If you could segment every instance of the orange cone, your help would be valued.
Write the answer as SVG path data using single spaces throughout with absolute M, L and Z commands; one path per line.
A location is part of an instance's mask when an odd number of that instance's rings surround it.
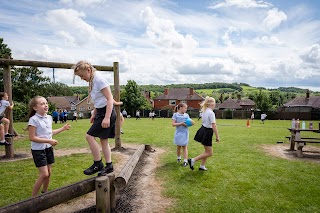
M 250 121 L 251 120 L 247 119 L 247 127 L 250 128 Z

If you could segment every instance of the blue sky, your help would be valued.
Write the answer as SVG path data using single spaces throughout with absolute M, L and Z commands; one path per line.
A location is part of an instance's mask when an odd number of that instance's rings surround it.
M 80 60 L 88 60 L 91 64 L 110 65 L 115 61 L 120 62 L 120 84 L 126 84 L 128 80 L 133 80 L 140 84 L 167 84 L 220 82 L 231 83 L 245 83 L 257 87 L 275 88 L 292 86 L 320 91 L 320 19 L 319 14 L 320 4 L 318 0 L 273 0 L 269 1 L 253 0 L 179 0 L 172 1 L 164 0 L 47 0 L 14 0 L 1 2 L 0 13 L 0 35 L 12 51 L 13 59 L 75 63 Z M 72 70 L 55 69 L 55 81 L 71 85 L 73 77 Z M 113 84 L 113 73 L 105 73 L 106 78 Z M 42 69 L 45 75 L 52 77 L 52 69 Z M 87 84 L 76 77 L 76 85 L 85 85 Z

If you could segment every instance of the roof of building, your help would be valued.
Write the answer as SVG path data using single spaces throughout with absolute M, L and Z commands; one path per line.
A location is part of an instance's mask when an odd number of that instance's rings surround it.
M 302 97 L 297 97 L 290 101 L 282 105 L 285 107 L 307 107 L 316 108 L 320 108 L 320 96 L 311 96 L 308 98 L 304 96 Z
M 234 99 L 228 98 L 228 99 L 224 101 L 224 102 L 219 105 L 219 109 L 242 109 L 242 108 L 239 104 L 234 101 Z
M 172 89 L 167 89 L 167 95 L 166 92 L 153 99 L 162 100 L 171 100 L 169 99 L 176 100 L 198 100 L 202 101 L 204 98 L 195 92 L 193 89 L 189 88 L 170 88 Z
M 72 104 L 76 105 L 79 101 L 79 97 L 77 96 L 52 96 L 47 98 L 49 102 L 53 104 L 58 108 L 64 109 L 69 108 L 71 107 L 71 103 Z

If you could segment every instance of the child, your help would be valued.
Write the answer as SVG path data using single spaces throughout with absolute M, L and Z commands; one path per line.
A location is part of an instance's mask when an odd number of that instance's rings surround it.
M 5 137 L 12 137 L 15 135 L 13 134 L 8 133 L 10 122 L 10 120 L 4 117 L 4 113 L 7 108 L 9 108 L 11 110 L 13 108 L 14 104 L 10 105 L 9 100 L 8 102 L 8 97 L 7 93 L 0 93 L 0 99 L 1 97 L 0 104 L 0 123 L 4 123 L 4 131 Z
M 264 124 L 264 122 L 267 116 L 265 113 L 262 113 L 261 116 L 261 123 Z
M 201 164 L 199 170 L 202 171 L 207 171 L 207 168 L 205 166 L 206 161 L 208 157 L 212 156 L 213 151 L 212 150 L 212 141 L 213 131 L 215 134 L 216 138 L 216 142 L 220 142 L 218 131 L 216 124 L 215 114 L 213 111 L 215 107 L 215 99 L 211 97 L 207 96 L 203 102 L 201 103 L 202 119 L 202 126 L 197 132 L 194 138 L 194 140 L 195 140 L 201 143 L 204 147 L 205 151 L 201 154 L 194 158 L 188 159 L 188 161 L 189 165 L 192 170 L 194 169 L 194 165 L 196 161 L 201 160 Z
M 88 100 L 92 99 L 95 109 L 94 109 L 89 122 L 93 123 L 86 135 L 86 139 L 89 145 L 90 149 L 92 153 L 94 162 L 88 169 L 84 170 L 84 174 L 89 175 L 99 172 L 98 176 L 99 175 L 105 175 L 109 173 L 113 172 L 113 167 L 111 159 L 111 151 L 110 146 L 108 142 L 108 138 L 115 138 L 115 130 L 116 114 L 113 105 L 113 96 L 109 84 L 104 77 L 101 76 L 91 64 L 85 61 L 79 61 L 74 67 L 74 74 L 79 76 L 83 80 L 89 82 L 89 95 Z M 100 138 L 101 147 L 106 161 L 106 167 L 103 165 L 100 153 L 100 148 L 95 139 L 95 137 Z
M 36 97 L 32 98 L 29 104 L 29 120 L 27 128 L 29 132 L 29 138 L 31 142 L 31 149 L 34 162 L 39 171 L 39 176 L 34 185 L 32 193 L 33 197 L 37 195 L 42 185 L 42 193 L 47 192 L 49 184 L 52 171 L 52 165 L 55 161 L 54 154 L 52 146 L 58 145 L 58 141 L 51 137 L 65 130 L 69 130 L 71 125 L 66 124 L 62 127 L 56 130 L 52 130 L 52 126 L 53 120 L 51 115 L 47 115 L 49 109 L 47 100 L 43 97 L 39 96 L 34 96 Z
M 176 149 L 177 157 L 177 162 L 180 163 L 181 161 L 181 149 L 182 147 L 184 160 L 183 165 L 185 168 L 188 164 L 188 152 L 187 147 L 189 139 L 189 134 L 188 127 L 185 123 L 185 120 L 190 118 L 188 114 L 186 113 L 187 109 L 187 105 L 184 103 L 179 103 L 176 107 L 176 111 L 173 115 L 172 118 L 172 126 L 177 128 L 176 129 L 174 137 L 174 142 L 177 146 L 177 151 Z M 193 120 L 192 122 L 192 126 L 194 124 Z
M 11 145 L 11 143 L 6 141 L 5 138 L 4 131 L 4 127 L 1 123 L 0 126 L 0 145 Z

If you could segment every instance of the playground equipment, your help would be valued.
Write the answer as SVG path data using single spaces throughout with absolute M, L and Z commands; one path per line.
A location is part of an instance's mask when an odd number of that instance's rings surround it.
M 12 59 L 0 58 L 0 66 L 2 65 L 4 68 L 3 78 L 4 84 L 4 92 L 8 93 L 9 98 L 9 102 L 12 103 L 12 89 L 11 70 L 10 66 L 20 66 L 41 67 L 54 68 L 71 69 L 74 64 L 72 63 L 45 62 L 41 61 L 17 60 Z M 119 62 L 113 62 L 113 66 L 108 66 L 92 65 L 99 71 L 108 71 L 114 73 L 114 98 L 116 101 L 120 101 L 120 96 L 119 73 Z M 115 148 L 121 148 L 120 131 L 120 120 L 117 118 L 116 125 Z M 13 144 L 5 147 L 5 153 L 6 151 L 5 158 L 14 158 L 14 147 L 12 139 L 8 139 L 8 142 L 10 142 Z M 117 117 L 120 117 L 120 106 L 115 106 Z M 12 112 L 9 112 L 6 117 L 11 121 L 13 120 Z M 13 122 L 10 122 L 9 132 L 13 132 Z
M 135 152 L 127 162 L 117 177 L 115 179 L 115 172 L 110 173 L 106 176 L 94 177 L 89 178 L 79 182 L 56 189 L 22 201 L 0 208 L 0 213 L 4 213 L 11 212 L 18 213 L 39 212 L 55 206 L 91 192 L 95 190 L 96 192 L 96 212 L 109 212 L 116 207 L 116 190 L 120 190 L 124 188 L 127 184 L 131 176 L 133 171 L 137 164 L 144 150 L 149 150 L 151 149 L 150 145 L 140 145 Z

